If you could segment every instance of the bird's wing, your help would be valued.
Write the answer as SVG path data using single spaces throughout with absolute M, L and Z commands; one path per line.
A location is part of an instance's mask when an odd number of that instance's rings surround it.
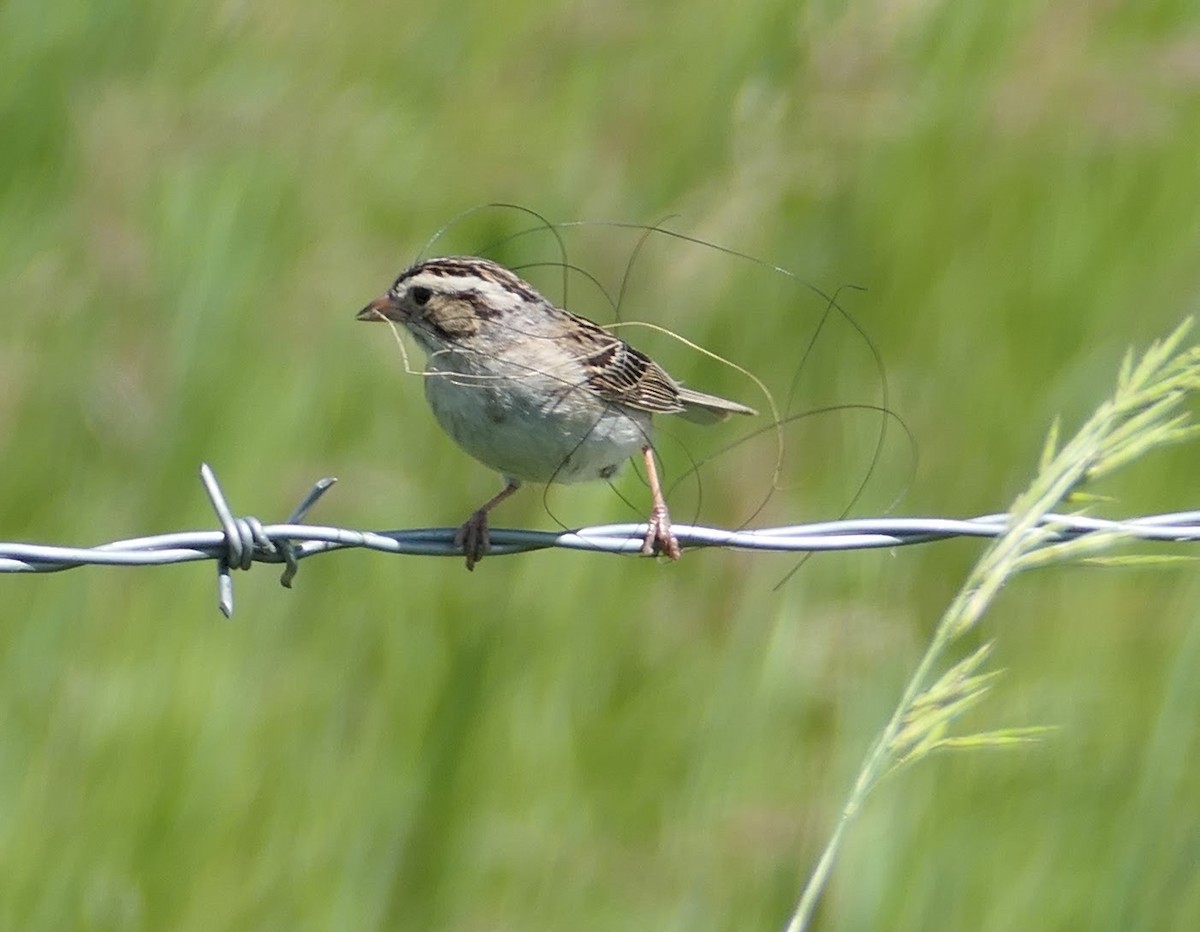
M 577 359 L 584 366 L 586 383 L 598 395 L 605 400 L 651 413 L 679 413 L 684 411 L 679 388 L 672 378 L 647 355 L 587 319 L 571 315 L 581 325 L 570 332 L 569 337 L 577 348 Z

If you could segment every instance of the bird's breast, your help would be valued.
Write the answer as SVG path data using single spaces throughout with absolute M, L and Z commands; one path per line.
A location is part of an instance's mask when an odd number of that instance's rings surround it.
M 425 378 L 426 396 L 437 421 L 456 443 L 476 459 L 505 476 L 528 482 L 577 482 L 611 477 L 629 457 L 649 443 L 650 417 L 645 413 L 603 402 L 586 387 L 533 376 L 517 379 L 441 370 L 428 372 Z

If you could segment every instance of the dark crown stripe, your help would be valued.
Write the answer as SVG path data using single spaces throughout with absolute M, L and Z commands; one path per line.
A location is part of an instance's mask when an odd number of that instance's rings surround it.
M 394 285 L 399 286 L 416 275 L 427 274 L 445 278 L 475 278 L 494 283 L 526 300 L 533 302 L 544 300 L 536 290 L 510 271 L 489 260 L 472 257 L 446 257 L 431 259 L 413 266 L 401 274 Z

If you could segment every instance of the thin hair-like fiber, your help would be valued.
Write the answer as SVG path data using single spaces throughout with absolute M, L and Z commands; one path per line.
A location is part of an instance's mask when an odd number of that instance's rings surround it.
M 746 253 L 676 231 L 664 226 L 671 216 L 649 225 L 615 221 L 572 221 L 556 224 L 532 209 L 517 204 L 496 203 L 474 206 L 449 220 L 426 241 L 419 254 L 423 259 L 455 225 L 489 210 L 513 211 L 533 218 L 536 224 L 493 240 L 476 253 L 485 256 L 523 239 L 546 233 L 552 236 L 558 261 L 532 260 L 514 263 L 508 267 L 520 274 L 530 269 L 553 268 L 561 271 L 559 306 L 568 311 L 571 275 L 581 275 L 599 294 L 612 313 L 614 322 L 598 325 L 609 332 L 639 326 L 665 336 L 736 371 L 751 381 L 765 400 L 772 421 L 699 458 L 673 431 L 656 426 L 659 438 L 669 437 L 689 462 L 681 474 L 670 479 L 655 442 L 643 431 L 646 441 L 661 464 L 659 472 L 664 481 L 664 495 L 672 495 L 689 476 L 696 479 L 696 501 L 691 509 L 693 522 L 699 518 L 703 499 L 702 467 L 768 431 L 775 434 L 775 456 L 768 488 L 761 500 L 739 524 L 742 529 L 761 514 L 775 493 L 787 487 L 782 481 L 786 447 L 784 427 L 812 417 L 836 412 L 855 411 L 879 413 L 880 423 L 869 462 L 838 518 L 847 517 L 874 477 L 887 441 L 889 421 L 897 420 L 915 451 L 910 430 L 890 406 L 890 394 L 882 356 L 862 325 L 839 300 L 845 289 L 864 290 L 858 286 L 841 286 L 832 295 L 782 267 Z M 658 235 L 749 263 L 794 282 L 823 300 L 824 308 L 806 342 L 790 380 L 782 411 L 764 380 L 746 368 L 656 323 L 622 320 L 622 310 L 630 292 L 633 270 L 650 239 Z M 868 350 L 879 380 L 879 403 L 847 403 L 794 412 L 801 375 L 834 314 L 844 319 Z M 635 231 L 639 234 L 629 254 L 615 298 L 594 273 L 570 260 L 564 230 L 598 228 Z M 483 374 L 413 371 L 396 323 L 388 321 L 401 351 L 406 374 L 461 378 L 460 384 L 481 383 L 493 377 Z M 564 397 L 587 386 L 586 380 L 562 378 Z M 550 509 L 548 482 L 542 497 L 547 515 L 562 529 L 568 528 Z M 635 512 L 640 511 L 609 481 L 619 498 Z M 780 581 L 785 582 L 803 563 L 802 559 Z M 635 471 L 644 484 L 645 480 L 634 457 Z M 553 372 L 538 372 L 543 376 L 561 378 Z M 527 334 L 531 338 L 545 338 L 540 334 Z M 588 432 L 577 443 L 586 443 Z

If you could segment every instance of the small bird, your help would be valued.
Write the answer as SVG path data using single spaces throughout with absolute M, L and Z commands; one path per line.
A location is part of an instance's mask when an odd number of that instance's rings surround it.
M 488 514 L 526 482 L 565 483 L 612 478 L 627 459 L 641 452 L 653 501 L 642 551 L 649 556 L 659 548 L 675 561 L 681 556 L 657 473 L 651 443 L 652 415 L 674 413 L 696 423 L 715 423 L 733 414 L 756 415 L 751 407 L 681 386 L 648 356 L 594 322 L 556 306 L 515 273 L 492 261 L 476 257 L 445 257 L 426 260 L 404 270 L 386 292 L 357 313 L 357 320 L 402 323 L 427 355 L 424 382 L 426 398 L 439 424 L 466 452 L 504 477 L 504 488 L 475 511 L 458 530 L 454 543 L 463 550 L 470 571 L 489 549 Z

